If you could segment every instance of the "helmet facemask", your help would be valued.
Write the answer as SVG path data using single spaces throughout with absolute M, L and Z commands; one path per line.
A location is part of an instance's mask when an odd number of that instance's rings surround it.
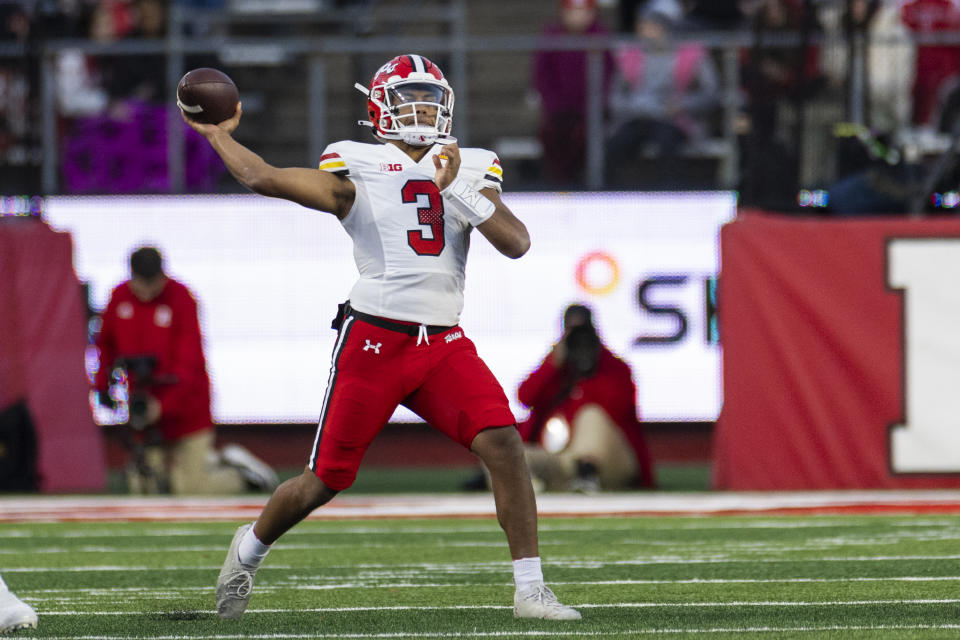
M 394 79 L 372 86 L 368 93 L 361 85 L 356 85 L 367 93 L 371 109 L 371 124 L 377 137 L 390 140 L 400 140 L 413 146 L 428 146 L 438 142 L 445 143 L 454 142 L 455 138 L 450 136 L 454 98 L 453 92 L 445 80 L 438 80 L 429 74 L 409 74 L 422 76 L 418 78 Z
M 385 101 L 391 117 L 398 127 L 402 139 L 409 144 L 432 144 L 438 136 L 449 131 L 448 125 L 450 121 L 452 98 L 451 92 L 437 83 L 417 82 L 403 82 L 385 88 Z

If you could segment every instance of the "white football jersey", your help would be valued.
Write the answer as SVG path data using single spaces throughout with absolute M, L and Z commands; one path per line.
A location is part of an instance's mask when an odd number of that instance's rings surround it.
M 440 152 L 441 145 L 435 145 L 418 163 L 392 144 L 369 144 L 342 140 L 327 146 L 318 169 L 349 177 L 357 189 L 353 207 L 341 222 L 354 242 L 354 257 L 360 275 L 349 296 L 351 306 L 359 311 L 383 317 L 432 325 L 456 326 L 463 306 L 465 271 L 471 225 L 452 207 L 446 207 L 434 179 L 435 171 L 432 156 Z M 477 190 L 490 187 L 500 190 L 502 171 L 495 152 L 482 149 L 465 148 L 460 150 L 461 164 L 458 175 Z

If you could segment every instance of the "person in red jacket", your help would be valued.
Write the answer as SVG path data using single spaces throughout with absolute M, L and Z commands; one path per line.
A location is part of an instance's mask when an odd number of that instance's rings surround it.
M 526 456 L 533 476 L 543 490 L 577 490 L 618 489 L 654 486 L 651 461 L 636 410 L 636 391 L 630 367 L 602 344 L 593 323 L 591 309 L 582 305 L 572 305 L 565 310 L 563 321 L 564 334 L 539 366 L 519 385 L 518 396 L 521 403 L 530 408 L 530 415 L 518 428 L 527 445 Z
M 210 385 L 202 343 L 196 300 L 188 287 L 164 274 L 162 256 L 155 247 L 140 247 L 130 257 L 131 279 L 114 288 L 102 317 L 102 324 L 97 340 L 100 364 L 94 383 L 102 403 L 113 406 L 110 387 L 115 368 L 124 369 L 127 375 L 131 426 L 146 433 L 152 429 L 159 432 L 163 445 L 148 447 L 145 458 L 147 467 L 127 478 L 134 485 L 141 484 L 138 475 L 168 480 L 170 492 L 177 494 L 201 493 L 222 494 L 240 493 L 251 488 L 270 490 L 277 484 L 276 475 L 270 467 L 236 444 L 227 445 L 218 453 L 214 451 L 215 434 L 211 412 Z M 130 486 L 131 490 L 158 490 L 154 488 Z

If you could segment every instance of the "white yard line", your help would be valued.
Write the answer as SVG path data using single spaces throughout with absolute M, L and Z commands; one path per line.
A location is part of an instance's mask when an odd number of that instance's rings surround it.
M 789 558 L 723 557 L 712 556 L 701 558 L 671 556 L 629 560 L 602 560 L 586 559 L 556 560 L 544 563 L 551 566 L 581 568 L 600 568 L 611 566 L 692 565 L 717 564 L 778 564 L 839 562 L 884 562 L 929 560 L 960 560 L 959 554 L 929 554 L 924 555 L 884 555 L 880 556 Z M 184 571 L 221 569 L 220 565 L 170 565 L 155 567 L 139 565 L 111 565 L 90 565 L 71 567 L 16 567 L 4 568 L 4 573 L 55 572 L 157 571 Z M 480 569 L 487 568 L 499 570 L 507 566 L 505 562 L 484 563 L 443 564 L 405 564 L 401 565 L 369 563 L 362 565 L 338 565 L 309 567 L 282 565 L 265 565 L 264 570 L 290 569 L 317 571 L 340 568 L 355 568 L 395 570 L 421 569 L 432 572 L 441 570 L 462 569 L 466 567 Z
M 148 548 L 132 546 L 122 547 L 96 545 L 98 546 L 62 547 L 41 547 L 31 548 L 28 552 L 36 554 L 83 553 L 168 554 L 172 555 L 189 552 L 220 552 L 224 550 L 225 545 L 190 546 L 184 547 L 160 547 Z M 432 548 L 458 548 L 462 547 L 475 548 L 480 547 L 503 548 L 505 543 L 501 541 L 467 541 L 447 542 L 441 541 L 431 542 Z M 355 547 L 355 542 L 345 542 L 341 544 L 283 544 L 276 547 L 290 550 L 341 550 Z M 364 542 L 364 549 L 381 548 L 395 548 L 398 543 L 374 543 Z M 9 555 L 18 556 L 24 553 L 24 549 L 0 549 L 0 555 Z M 567 543 L 560 541 L 541 541 L 540 546 L 561 546 Z
M 652 559 L 664 558 L 667 550 L 675 549 L 686 557 L 696 556 L 698 550 L 706 546 L 718 550 L 757 554 L 770 553 L 822 551 L 826 549 L 856 546 L 894 546 L 909 542 L 949 542 L 960 541 L 960 535 L 941 533 L 917 532 L 878 534 L 871 538 L 854 535 L 807 538 L 802 544 L 786 546 L 775 541 L 747 541 L 733 540 L 718 542 L 702 540 L 658 540 L 641 537 L 646 530 L 634 529 L 629 531 L 638 537 L 608 541 L 607 545 L 623 547 L 638 547 L 638 552 L 647 547 L 657 549 L 660 553 Z M 219 544 L 171 546 L 105 545 L 82 544 L 78 546 L 59 546 L 31 547 L 30 552 L 36 554 L 115 553 L 162 554 L 221 551 L 224 545 Z M 456 541 L 439 539 L 431 543 L 436 548 L 484 547 L 499 548 L 503 546 L 501 530 L 490 531 L 492 540 L 467 538 L 461 530 L 451 529 L 423 531 L 411 535 L 459 536 Z M 302 539 L 307 535 L 319 536 L 323 539 L 324 533 L 310 533 L 302 530 L 288 534 L 275 548 L 287 550 L 336 550 L 354 546 L 356 541 L 346 538 L 340 543 L 320 542 L 287 542 L 287 540 Z M 76 540 L 84 537 L 65 531 L 31 537 L 35 540 Z M 392 542 L 364 542 L 364 548 L 392 548 L 397 546 L 396 534 L 412 532 L 390 532 L 380 529 L 375 533 L 391 533 Z M 540 540 L 540 546 L 563 546 L 569 544 L 562 539 Z M 18 548 L 0 548 L 0 555 L 20 556 L 25 550 Z M 144 532 L 142 536 L 127 532 L 114 537 L 135 538 L 156 538 L 149 532 Z M 3 530 L 2 538 L 24 538 L 28 536 L 13 532 Z M 104 532 L 86 537 L 95 538 L 113 537 Z M 337 530 L 330 535 L 343 536 L 346 532 Z M 609 532 L 618 530 L 603 526 L 602 531 Z M 399 566 L 420 566 L 426 563 L 417 563 Z M 595 532 L 602 527 L 596 526 L 589 530 Z M 214 535 L 207 531 L 205 538 Z
M 889 605 L 950 604 L 960 603 L 960 599 L 879 599 L 875 600 L 834 601 L 759 601 L 701 602 L 651 602 L 629 603 L 580 603 L 573 605 L 580 609 L 631 608 L 721 608 L 744 607 L 831 607 Z M 356 612 L 403 611 L 497 610 L 512 609 L 512 605 L 491 605 L 399 606 L 333 607 L 297 608 L 296 612 L 323 613 L 347 613 Z M 163 612 L 151 611 L 52 611 L 44 610 L 43 616 L 77 615 L 92 616 L 136 616 L 153 615 Z M 292 609 L 278 608 L 255 608 L 247 610 L 245 614 L 280 613 L 290 613 Z M 214 610 L 188 611 L 184 613 L 213 614 Z
M 678 579 L 630 579 L 582 581 L 550 581 L 550 585 L 585 585 L 604 586 L 649 585 L 655 586 L 692 584 L 701 585 L 757 584 L 854 583 L 898 582 L 907 583 L 930 582 L 960 582 L 960 576 L 894 576 L 890 577 L 802 578 L 722 578 L 710 579 L 700 578 Z M 479 583 L 417 583 L 401 582 L 383 583 L 345 582 L 322 585 L 293 585 L 257 584 L 257 592 L 276 592 L 293 589 L 304 590 L 368 589 L 375 588 L 393 589 L 404 588 L 434 588 L 449 589 L 454 588 L 503 587 L 512 586 L 512 581 Z M 59 594 L 80 593 L 86 597 L 94 594 L 155 593 L 179 593 L 212 592 L 213 586 L 202 586 L 170 588 L 146 587 L 91 588 L 18 590 L 18 594 L 29 600 L 40 594 Z
M 844 511 L 855 513 L 925 513 L 929 512 L 960 513 L 960 490 L 919 490 L 915 491 L 847 491 L 738 493 L 734 492 L 697 493 L 649 492 L 603 494 L 588 496 L 573 494 L 545 494 L 538 497 L 539 513 L 544 516 L 690 515 L 709 514 L 757 514 L 786 511 L 793 513 Z M 0 522 L 77 521 L 197 521 L 240 520 L 257 518 L 267 498 L 184 498 L 116 496 L 38 496 L 0 499 Z M 459 494 L 355 496 L 339 497 L 312 515 L 310 519 L 328 519 L 438 517 L 490 517 L 496 514 L 491 494 Z

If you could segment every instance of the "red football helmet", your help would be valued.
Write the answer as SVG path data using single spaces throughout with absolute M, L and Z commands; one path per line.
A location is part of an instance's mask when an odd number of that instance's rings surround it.
M 447 143 L 456 141 L 450 136 L 454 98 L 454 93 L 439 67 L 423 56 L 410 54 L 395 57 L 384 65 L 374 74 L 369 89 L 358 83 L 354 85 L 368 97 L 367 106 L 370 121 L 359 121 L 361 125 L 370 126 L 377 137 L 386 140 L 401 140 L 413 146 L 428 146 L 436 142 Z

